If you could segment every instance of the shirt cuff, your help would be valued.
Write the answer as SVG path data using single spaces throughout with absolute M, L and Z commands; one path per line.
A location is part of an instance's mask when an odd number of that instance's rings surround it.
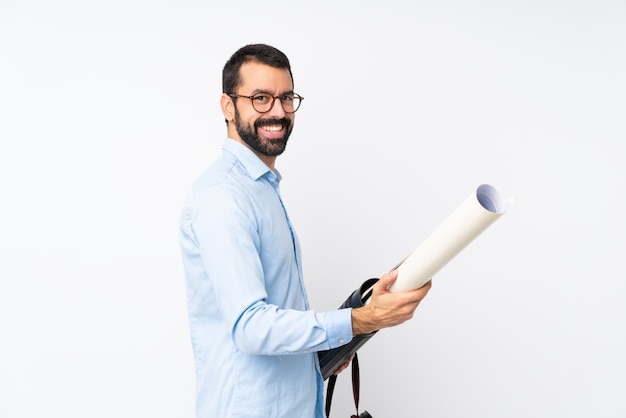
M 327 341 L 331 350 L 332 349 L 344 345 L 350 342 L 353 338 L 352 329 L 352 324 L 351 307 L 328 312 L 325 313 L 325 321 L 327 336 Z

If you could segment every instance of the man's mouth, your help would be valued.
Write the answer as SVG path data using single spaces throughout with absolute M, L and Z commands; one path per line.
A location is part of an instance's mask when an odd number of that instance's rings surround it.
M 261 126 L 260 128 L 266 131 L 271 132 L 278 132 L 282 130 L 284 126 L 280 125 L 267 125 L 265 126 Z
M 270 136 L 275 136 L 282 133 L 289 127 L 291 122 L 289 119 L 284 118 L 282 119 L 265 119 L 257 120 L 255 124 L 258 131 L 258 128 Z

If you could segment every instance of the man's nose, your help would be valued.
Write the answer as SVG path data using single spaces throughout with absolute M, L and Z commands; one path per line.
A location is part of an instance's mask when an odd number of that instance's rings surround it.
M 269 115 L 277 117 L 282 118 L 285 116 L 286 112 L 285 112 L 281 101 L 279 98 L 275 98 L 270 109 L 267 113 Z

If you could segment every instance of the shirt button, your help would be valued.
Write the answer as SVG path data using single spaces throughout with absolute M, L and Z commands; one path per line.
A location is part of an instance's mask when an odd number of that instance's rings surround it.
M 344 344 L 345 341 L 342 337 L 340 340 L 339 338 L 339 342 L 340 344 Z

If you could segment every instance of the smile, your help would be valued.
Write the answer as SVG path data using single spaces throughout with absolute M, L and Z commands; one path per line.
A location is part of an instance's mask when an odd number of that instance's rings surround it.
M 269 132 L 278 132 L 282 130 L 284 126 L 280 125 L 270 125 L 266 126 L 262 126 L 259 128 Z

